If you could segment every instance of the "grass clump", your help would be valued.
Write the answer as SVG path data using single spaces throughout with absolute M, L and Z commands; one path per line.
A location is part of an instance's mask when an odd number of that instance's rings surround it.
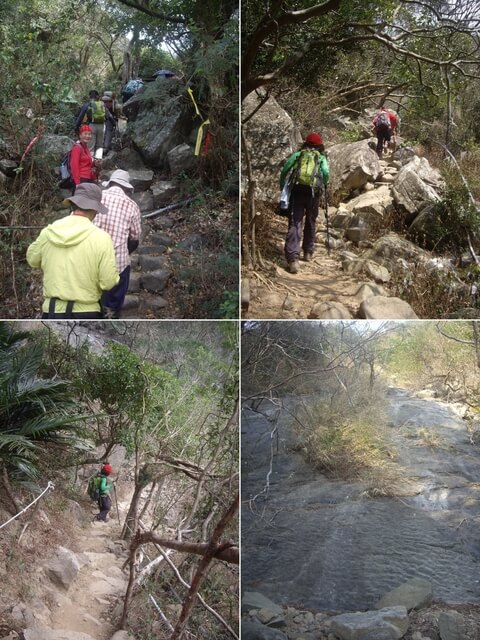
M 391 463 L 392 454 L 390 449 L 386 417 L 384 410 L 384 392 L 379 390 L 368 395 L 359 393 L 347 403 L 343 395 L 331 401 L 317 402 L 310 407 L 304 406 L 302 415 L 298 416 L 296 431 L 302 444 L 301 448 L 308 461 L 330 477 L 348 480 L 353 479 L 363 479 L 375 472 L 381 474 Z

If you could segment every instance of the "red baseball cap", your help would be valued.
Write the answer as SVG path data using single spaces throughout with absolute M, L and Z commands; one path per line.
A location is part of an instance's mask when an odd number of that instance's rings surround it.
M 112 468 L 111 465 L 107 463 L 108 464 L 103 465 L 101 471 L 102 472 L 109 474 L 113 473 L 112 472 Z
M 306 143 L 311 144 L 315 146 L 319 146 L 323 144 L 323 142 L 322 138 L 319 134 L 315 133 L 312 133 L 308 134 L 305 140 Z

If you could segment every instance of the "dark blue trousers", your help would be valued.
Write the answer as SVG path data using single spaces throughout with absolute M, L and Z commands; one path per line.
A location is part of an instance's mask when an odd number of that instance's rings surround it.
M 112 289 L 103 293 L 101 301 L 103 307 L 118 311 L 122 308 L 129 286 L 130 266 L 128 266 L 121 272 L 119 283 Z

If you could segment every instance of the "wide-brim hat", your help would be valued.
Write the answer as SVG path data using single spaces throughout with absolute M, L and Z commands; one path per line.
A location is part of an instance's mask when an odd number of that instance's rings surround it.
M 110 94 L 110 96 L 106 94 L 102 96 L 101 100 L 104 101 L 112 101 L 112 97 Z
M 119 169 L 114 171 L 107 182 L 107 186 L 109 186 L 113 183 L 117 184 L 124 187 L 128 189 L 134 189 L 133 185 L 129 182 L 130 178 L 128 171 L 123 170 Z
M 107 207 L 101 203 L 102 195 L 102 190 L 97 184 L 91 183 L 81 183 L 76 187 L 75 194 L 65 199 L 63 204 L 73 203 L 75 205 L 84 210 L 94 210 L 98 213 L 106 214 L 108 211 Z

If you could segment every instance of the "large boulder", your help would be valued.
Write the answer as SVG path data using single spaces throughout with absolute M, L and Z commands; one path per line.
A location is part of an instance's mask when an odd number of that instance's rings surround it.
M 153 181 L 154 176 L 153 171 L 146 169 L 130 169 L 129 172 L 130 179 L 129 181 L 137 192 L 145 191 L 149 189 Z
M 409 163 L 416 155 L 415 150 L 410 147 L 400 147 L 393 153 L 392 158 L 392 162 L 401 166 Z
M 385 283 L 390 281 L 390 274 L 388 269 L 372 260 L 359 258 L 345 258 L 342 262 L 342 269 L 347 273 L 364 273 L 373 279 L 376 283 Z
M 384 288 L 380 285 L 369 283 L 362 283 L 354 295 L 354 297 L 360 305 L 364 300 L 365 300 L 373 296 L 386 296 L 387 294 Z
M 145 191 L 142 191 L 135 193 L 131 196 L 133 200 L 137 203 L 139 207 L 141 212 L 153 211 L 154 207 L 154 201 L 152 192 L 149 190 Z
M 384 266 L 390 270 L 394 270 L 397 265 L 399 260 L 401 260 L 408 264 L 419 264 L 427 262 L 430 258 L 429 254 L 411 242 L 394 233 L 391 233 L 377 240 L 372 248 L 366 251 L 361 258 L 370 259 Z
M 389 186 L 382 186 L 372 191 L 368 191 L 350 200 L 345 206 L 347 210 L 357 215 L 363 219 L 369 221 L 382 218 L 387 210 L 393 204 L 393 200 Z
M 257 191 L 257 199 L 273 203 L 277 203 L 280 195 L 279 184 L 279 177 L 282 166 L 290 155 L 301 146 L 302 139 L 291 118 L 285 110 L 281 108 L 274 98 L 270 97 L 261 107 L 246 123 L 244 127 L 247 148 L 250 152 L 253 176 L 256 181 Z M 242 102 L 242 115 L 245 120 L 258 106 L 264 95 L 262 91 L 250 93 Z M 242 190 L 246 189 L 246 176 L 244 171 L 242 177 Z
M 129 121 L 127 129 L 127 133 L 135 147 L 146 162 L 154 167 L 168 168 L 168 151 L 185 141 L 191 132 L 193 120 L 191 114 L 193 106 L 183 85 L 177 82 L 153 82 L 146 86 L 144 90 L 132 98 L 125 107 Z
M 446 232 L 441 223 L 434 203 L 427 203 L 422 209 L 412 222 L 408 229 L 408 237 L 424 248 L 429 249 L 433 249 L 438 243 L 441 238 L 445 236 Z
M 194 154 L 193 148 L 187 144 L 183 143 L 167 152 L 168 161 L 170 168 L 171 174 L 175 176 L 181 173 L 187 173 L 197 166 L 198 163 L 197 158 Z
M 45 566 L 45 571 L 46 573 L 53 583 L 67 590 L 70 586 L 77 576 L 80 569 L 80 564 L 74 552 L 70 550 L 60 546 L 57 550 L 55 557 L 48 562 Z
M 102 170 L 110 170 L 121 169 L 129 171 L 133 169 L 141 170 L 146 168 L 142 158 L 138 152 L 131 148 L 126 147 L 119 151 L 111 151 L 104 159 L 102 163 Z
M 392 606 L 405 606 L 408 611 L 415 609 L 420 609 L 428 606 L 431 602 L 433 597 L 432 586 L 431 582 L 421 577 L 414 577 L 398 586 L 398 587 L 387 593 L 381 598 L 375 606 L 375 608 L 380 609 Z
M 398 640 L 403 637 L 408 629 L 409 621 L 406 607 L 395 607 L 385 608 L 378 611 L 374 611 L 347 613 L 336 616 L 331 619 L 331 631 L 342 640 L 363 640 L 371 634 L 381 630 L 386 632 L 390 635 L 382 634 L 392 640 Z
M 392 194 L 396 204 L 400 206 L 412 215 L 416 215 L 427 202 L 441 200 L 438 191 L 444 188 L 444 183 L 439 172 L 431 167 L 427 159 L 416 156 L 409 163 L 402 167 L 396 177 L 392 187 Z
M 36 146 L 35 152 L 42 155 L 46 155 L 59 160 L 69 152 L 75 142 L 73 139 L 67 136 L 59 135 L 49 134 L 42 137 Z
M 441 640 L 464 640 L 470 637 L 477 637 L 468 635 L 468 624 L 466 618 L 460 613 L 456 611 L 445 611 L 440 613 L 438 620 L 438 628 Z M 478 633 L 478 628 L 476 630 Z
M 242 640 L 288 640 L 288 637 L 282 631 L 268 627 L 255 620 L 242 620 Z
M 334 301 L 323 301 L 315 304 L 310 311 L 308 317 L 310 319 L 351 319 L 352 315 L 346 307 L 342 303 Z
M 353 143 L 344 143 L 336 145 L 328 149 L 328 155 L 331 178 L 331 188 L 333 192 L 340 191 L 349 191 L 360 188 L 369 182 L 374 182 L 381 172 L 381 166 L 377 154 L 369 145 L 367 140 L 363 140 Z
M 151 186 L 151 191 L 153 199 L 153 204 L 154 208 L 160 208 L 165 205 L 172 204 L 178 196 L 178 186 L 176 183 L 169 181 L 158 181 Z
M 374 319 L 378 320 L 397 319 L 418 319 L 418 317 L 408 303 L 396 297 L 372 296 L 362 302 L 358 311 L 358 318 L 363 319 Z
M 283 609 L 261 593 L 257 592 L 245 592 L 242 597 L 241 604 L 241 608 L 242 612 L 247 612 L 251 610 L 266 608 L 274 612 L 279 615 L 283 614 Z

